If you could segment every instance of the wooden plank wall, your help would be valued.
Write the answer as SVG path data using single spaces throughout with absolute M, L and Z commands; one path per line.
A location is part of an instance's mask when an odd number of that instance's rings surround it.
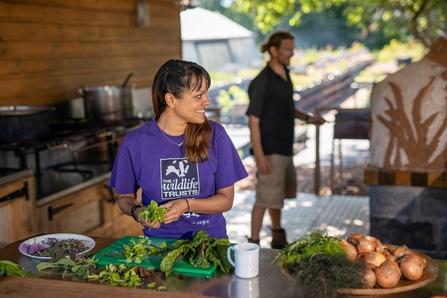
M 181 55 L 180 12 L 176 0 L 145 0 L 149 5 L 150 25 L 145 27 L 138 27 L 136 23 L 136 0 L 0 0 L 0 106 L 11 105 L 45 105 L 81 97 L 77 90 L 81 87 L 107 85 L 121 85 L 129 73 L 134 72 L 131 82 L 136 84 L 136 88 L 149 87 L 158 68 L 167 60 L 173 58 L 180 59 Z

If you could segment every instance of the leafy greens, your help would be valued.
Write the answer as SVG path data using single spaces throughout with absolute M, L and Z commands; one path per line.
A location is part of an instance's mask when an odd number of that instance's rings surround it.
M 230 245 L 229 240 L 225 238 L 219 239 L 211 237 L 204 231 L 200 231 L 196 232 L 192 240 L 177 240 L 171 247 L 169 252 L 161 261 L 160 267 L 162 272 L 164 272 L 166 276 L 169 276 L 176 261 L 182 255 L 185 259 L 189 259 L 191 265 L 197 268 L 207 268 L 212 265 L 218 266 L 222 272 L 227 273 L 233 268 L 227 258 L 227 250 Z
M 163 222 L 164 222 L 164 215 L 168 210 L 166 207 L 162 205 L 158 205 L 156 201 L 151 201 L 149 205 L 141 211 L 140 211 L 139 215 L 143 217 L 146 221 Z

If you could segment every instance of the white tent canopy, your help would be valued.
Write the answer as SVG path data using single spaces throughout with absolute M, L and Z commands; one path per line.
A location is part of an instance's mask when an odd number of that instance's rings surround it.
M 196 62 L 200 64 L 210 71 L 221 71 L 230 72 L 235 71 L 240 68 L 250 67 L 258 55 L 254 40 L 253 33 L 249 30 L 220 14 L 198 7 L 182 11 L 180 15 L 183 59 Z
M 226 39 L 235 38 L 250 38 L 254 35 L 251 31 L 229 19 L 221 14 L 217 13 L 198 7 L 192 9 L 188 9 L 181 12 L 181 37 L 183 41 Z

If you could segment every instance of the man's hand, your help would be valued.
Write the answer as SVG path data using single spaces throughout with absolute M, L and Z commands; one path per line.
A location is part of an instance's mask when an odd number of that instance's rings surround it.
M 268 160 L 264 155 L 260 156 L 255 156 L 256 161 L 256 165 L 259 172 L 266 174 L 268 174 L 270 171 L 270 164 Z
M 325 119 L 320 116 L 310 116 L 307 121 L 308 124 L 321 125 L 325 123 L 326 121 Z

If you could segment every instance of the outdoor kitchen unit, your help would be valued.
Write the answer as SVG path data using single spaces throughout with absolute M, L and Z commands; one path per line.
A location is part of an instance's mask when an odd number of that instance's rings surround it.
M 430 52 L 420 61 L 409 65 L 374 86 L 372 93 L 371 116 L 371 161 L 369 167 L 365 172 L 365 182 L 370 185 L 370 207 L 371 235 L 380 238 L 385 243 L 390 243 L 412 247 L 434 258 L 447 259 L 447 94 L 447 39 L 441 38 L 431 48 Z
M 76 103 L 66 102 L 50 107 L 0 107 L 1 120 L 3 131 L 0 135 L 0 170 L 5 177 L 0 177 L 0 186 L 4 199 L 12 202 L 17 197 L 25 199 L 25 195 L 16 192 L 9 194 L 1 180 L 8 179 L 15 173 L 25 172 L 31 175 L 32 181 L 27 182 L 28 191 L 32 196 L 32 203 L 27 203 L 26 214 L 36 219 L 37 227 L 32 232 L 47 233 L 87 233 L 91 235 L 120 235 L 126 232 L 126 218 L 121 219 L 122 214 L 116 204 L 114 191 L 107 185 L 118 148 L 125 135 L 135 128 L 151 120 L 151 114 L 146 111 L 135 112 L 133 106 L 133 88 L 112 86 L 107 88 L 97 87 L 84 91 L 86 98 L 76 99 Z M 82 109 L 89 107 L 88 118 L 82 110 L 81 118 L 73 116 L 71 109 L 75 106 L 79 109 L 80 99 Z M 21 191 L 23 183 L 16 182 L 15 187 Z M 13 241 L 17 238 L 12 236 L 2 241 Z M 14 221 L 6 223 L 0 223 L 5 226 L 14 225 Z M 114 225 L 114 221 L 119 218 L 120 224 Z M 24 131 L 21 122 L 28 125 Z

